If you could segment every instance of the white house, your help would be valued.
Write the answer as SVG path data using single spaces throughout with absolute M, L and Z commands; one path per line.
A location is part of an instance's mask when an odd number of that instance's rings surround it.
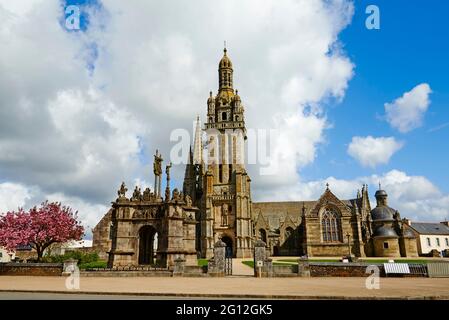
M 4 263 L 9 262 L 14 259 L 15 259 L 15 252 L 10 252 L 5 249 L 6 248 L 0 247 L 0 263 Z
M 58 255 L 64 255 L 66 251 L 71 251 L 76 249 L 87 248 L 91 248 L 92 246 L 92 240 L 82 240 L 78 241 L 71 241 L 64 243 L 58 244 L 60 243 L 51 246 L 50 250 L 46 250 L 45 254 Z
M 428 254 L 431 250 L 435 249 L 441 253 L 448 248 L 449 251 L 449 221 L 437 223 L 412 222 L 408 220 L 406 223 L 414 233 L 417 239 L 418 253 L 419 255 L 423 255 Z

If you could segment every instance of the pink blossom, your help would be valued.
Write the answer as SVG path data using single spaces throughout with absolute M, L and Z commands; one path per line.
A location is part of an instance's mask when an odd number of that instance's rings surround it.
M 84 234 L 84 230 L 77 218 L 77 212 L 73 212 L 71 208 L 55 202 L 50 203 L 46 200 L 39 208 L 35 207 L 31 209 L 27 212 L 20 208 L 17 212 L 8 212 L 0 217 L 0 245 L 11 251 L 20 245 L 31 245 L 37 252 L 39 260 L 42 256 L 43 251 L 49 246 L 54 243 L 65 242 L 71 240 L 80 240 Z

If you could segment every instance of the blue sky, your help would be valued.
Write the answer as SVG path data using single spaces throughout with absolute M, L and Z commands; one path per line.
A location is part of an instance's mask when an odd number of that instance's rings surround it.
M 442 190 L 449 192 L 448 180 L 449 176 L 448 164 L 449 150 L 447 146 L 449 135 L 449 125 L 432 133 L 431 129 L 449 123 L 449 1 L 397 1 L 356 1 L 353 22 L 339 35 L 345 50 L 356 66 L 355 75 L 351 81 L 343 101 L 328 109 L 328 117 L 334 127 L 327 132 L 327 144 L 320 149 L 320 154 L 314 163 L 303 170 L 303 176 L 307 179 L 318 179 L 330 175 L 339 178 L 353 178 L 398 168 L 412 175 L 425 175 Z M 430 96 L 431 104 L 425 116 L 423 126 L 405 134 L 400 133 L 383 120 L 385 114 L 384 103 L 392 101 L 422 82 L 428 83 L 433 91 Z M 348 143 L 354 135 L 392 136 L 405 142 L 404 147 L 391 157 L 389 164 L 379 166 L 374 169 L 362 167 L 346 153 Z M 381 18 L 381 30 L 369 30 L 365 28 L 365 9 L 368 4 L 376 4 L 380 8 Z

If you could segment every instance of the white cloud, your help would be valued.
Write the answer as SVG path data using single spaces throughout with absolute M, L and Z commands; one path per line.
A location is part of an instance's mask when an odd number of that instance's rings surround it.
M 322 180 L 310 181 L 302 181 L 290 188 L 286 187 L 268 189 L 253 196 L 253 201 L 283 201 L 316 200 L 321 196 L 326 187 L 326 183 L 329 183 L 331 191 L 341 199 L 352 199 L 356 197 L 357 189 L 360 189 L 363 184 L 369 184 L 369 192 L 372 208 L 376 205 L 374 194 L 378 187 L 379 181 L 382 185 L 382 189 L 386 190 L 389 196 L 389 205 L 397 210 L 401 213 L 401 217 L 406 217 L 416 221 L 442 221 L 449 218 L 449 194 L 444 194 L 426 178 L 422 176 L 411 176 L 402 171 L 396 170 L 392 170 L 381 175 L 375 175 L 360 177 L 351 180 L 339 179 L 332 176 Z
M 16 211 L 17 209 L 25 206 L 27 200 L 33 197 L 33 191 L 26 187 L 20 184 L 12 183 L 4 182 L 6 183 L 0 183 L 0 213 L 4 213 L 10 211 Z
M 191 129 L 192 120 L 199 114 L 205 115 L 208 92 L 217 90 L 217 65 L 222 53 L 222 41 L 227 39 L 228 53 L 234 64 L 234 82 L 239 91 L 246 109 L 247 127 L 282 129 L 280 140 L 276 140 L 276 156 L 289 160 L 290 166 L 283 169 L 275 182 L 260 178 L 258 169 L 251 174 L 255 185 L 263 189 L 274 183 L 285 186 L 298 181 L 297 169 L 313 162 L 318 147 L 325 139 L 324 132 L 328 125 L 322 106 L 329 98 L 342 99 L 355 67 L 340 47 L 338 36 L 351 20 L 353 13 L 352 1 L 292 0 L 260 2 L 256 0 L 216 2 L 201 0 L 194 6 L 184 1 L 165 3 L 158 1 L 136 1 L 131 5 L 123 6 L 123 1 L 113 0 L 102 3 L 107 15 L 91 12 L 91 25 L 86 33 L 66 32 L 58 22 L 62 14 L 59 0 L 30 2 L 24 5 L 11 1 L 0 0 L 0 165 L 0 179 L 19 184 L 30 190 L 37 187 L 39 195 L 26 201 L 40 201 L 51 194 L 66 199 L 79 199 L 91 208 L 97 209 L 115 198 L 115 190 L 123 179 L 131 190 L 136 181 L 152 181 L 149 154 L 159 147 L 167 159 L 171 146 L 168 133 L 177 128 Z M 97 44 L 98 54 L 93 72 L 86 69 L 86 63 L 93 61 L 92 50 L 88 50 L 92 43 Z M 182 186 L 183 166 L 173 167 L 173 183 Z M 72 200 L 75 205 L 83 207 L 82 203 Z
M 347 149 L 348 154 L 355 159 L 362 165 L 366 167 L 375 167 L 381 164 L 387 164 L 394 153 L 401 149 L 404 143 L 398 141 L 393 137 L 371 137 L 373 136 L 361 137 L 352 137 L 352 140 Z
M 413 88 L 412 90 L 403 94 L 402 97 L 396 99 L 390 103 L 385 103 L 385 108 L 387 120 L 392 127 L 403 133 L 405 133 L 421 126 L 425 112 L 426 112 L 430 104 L 429 94 L 432 92 L 430 86 L 426 83 L 422 83 Z

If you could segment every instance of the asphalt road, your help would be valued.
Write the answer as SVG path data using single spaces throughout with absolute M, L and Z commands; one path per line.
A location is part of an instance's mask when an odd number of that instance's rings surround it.
M 91 295 L 87 294 L 68 294 L 46 293 L 38 293 L 16 292 L 0 292 L 0 300 L 183 300 L 196 299 L 194 298 L 183 297 L 179 298 L 175 297 L 159 296 L 143 296 L 121 295 L 99 295 L 95 294 Z

